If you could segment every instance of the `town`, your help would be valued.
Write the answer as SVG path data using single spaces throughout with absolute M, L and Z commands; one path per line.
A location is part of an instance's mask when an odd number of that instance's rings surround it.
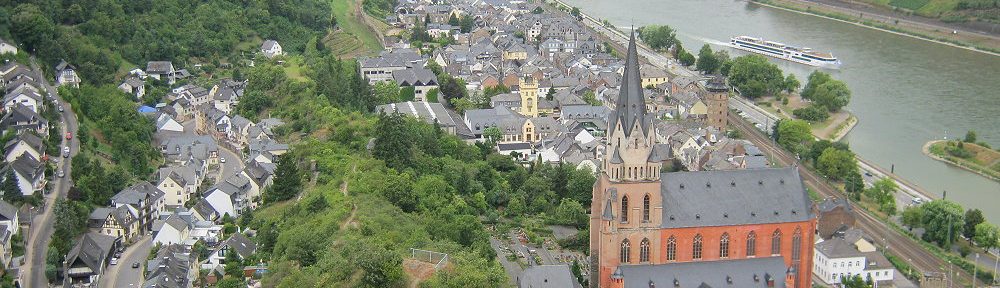
M 0 32 L 0 86 L 4 86 L 2 125 L 5 161 L 0 176 L 0 255 L 4 273 L 0 287 L 404 287 L 852 287 L 989 287 L 995 280 L 1000 230 L 976 210 L 939 197 L 855 154 L 843 138 L 859 120 L 845 110 L 852 93 L 835 74 L 816 70 L 802 83 L 763 56 L 705 46 L 692 55 L 668 26 L 617 27 L 560 1 L 484 0 L 373 0 L 324 3 L 308 0 L 301 17 L 272 6 L 274 16 L 287 33 L 266 30 L 280 24 L 242 23 L 255 33 L 201 52 L 125 54 L 112 47 L 85 47 L 117 52 L 106 68 L 79 55 L 40 49 L 32 32 Z M 952 145 L 988 146 L 971 131 Z M 38 7 L 18 4 L 17 22 Z

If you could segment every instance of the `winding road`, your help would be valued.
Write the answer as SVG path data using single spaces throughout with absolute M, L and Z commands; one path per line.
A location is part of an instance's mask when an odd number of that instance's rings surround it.
M 72 184 L 71 177 L 71 165 L 72 159 L 79 151 L 79 140 L 74 136 L 70 141 L 61 136 L 62 141 L 60 145 L 64 147 L 69 146 L 71 152 L 68 158 L 60 158 L 56 155 L 51 155 L 60 160 L 56 164 L 56 170 L 63 170 L 67 177 L 60 178 L 54 175 L 52 189 L 56 193 L 48 192 L 44 197 L 45 199 L 41 214 L 33 217 L 29 223 L 28 236 L 26 240 L 25 259 L 18 281 L 21 287 L 49 287 L 45 274 L 45 259 L 53 230 L 54 218 L 52 208 L 56 199 L 65 197 Z M 78 128 L 78 121 L 70 105 L 59 97 L 56 89 L 43 74 L 40 68 L 32 56 L 31 66 L 46 92 L 48 102 L 54 100 L 56 105 L 64 107 L 64 112 L 60 113 L 62 125 L 56 126 L 50 122 L 50 130 L 60 126 L 64 131 L 76 136 Z

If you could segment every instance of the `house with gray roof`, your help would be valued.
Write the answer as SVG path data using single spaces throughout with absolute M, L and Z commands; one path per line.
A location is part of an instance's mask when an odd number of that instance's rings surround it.
M 414 117 L 430 124 L 436 123 L 446 132 L 453 135 L 456 135 L 456 122 L 446 108 L 441 103 L 408 101 L 403 102 L 380 105 L 376 107 L 376 111 L 384 113 L 400 113 L 407 116 Z
M 23 195 L 33 195 L 34 193 L 43 189 L 46 182 L 44 173 L 45 165 L 37 159 L 35 159 L 32 155 L 25 153 L 16 158 L 13 162 L 9 162 L 7 166 L 3 171 L 4 174 L 0 177 L 8 177 L 10 169 L 14 171 L 14 174 L 17 179 L 18 187 Z
M 65 85 L 73 87 L 79 87 L 79 85 L 82 81 L 81 80 L 76 72 L 76 67 L 70 64 L 64 60 L 61 60 L 59 64 L 55 66 L 56 82 L 59 87 Z
M 284 55 L 284 52 L 281 46 L 278 42 L 274 40 L 268 39 L 263 42 L 260 48 L 261 52 L 264 56 L 268 58 L 272 58 L 276 56 Z
M 146 268 L 146 276 L 142 287 L 149 288 L 190 288 L 199 277 L 200 270 L 198 266 L 198 254 L 193 251 L 188 246 L 181 244 L 173 244 L 164 246 L 157 251 L 156 257 L 148 261 Z
M 837 285 L 844 278 L 859 276 L 863 279 L 869 279 L 883 285 L 890 284 L 896 272 L 891 262 L 871 245 L 868 241 L 860 238 L 861 244 L 839 237 L 835 237 L 816 244 L 814 249 L 816 258 L 813 262 L 814 266 L 812 270 L 814 276 L 829 285 Z
M 202 201 L 209 205 L 222 217 L 228 214 L 232 217 L 237 217 L 250 208 L 251 203 L 254 199 L 250 198 L 249 196 L 253 187 L 250 179 L 240 173 L 229 176 L 223 181 L 212 186 L 204 192 Z
M 423 67 L 426 59 L 411 49 L 391 49 L 382 51 L 378 57 L 360 57 L 358 60 L 360 68 L 360 73 L 372 83 L 392 80 L 392 71 Z
M 145 82 L 138 77 L 128 77 L 117 87 L 122 91 L 135 97 L 135 99 L 141 100 L 145 93 Z
M 92 285 L 97 283 L 104 272 L 115 252 L 121 246 L 121 242 L 115 237 L 91 232 L 84 235 L 69 252 L 65 258 L 63 270 L 64 287 L 78 287 Z
M 28 154 L 35 159 L 42 159 L 46 151 L 43 139 L 42 139 L 33 133 L 20 133 L 4 145 L 5 159 L 8 162 L 12 162 L 22 155 Z
M 158 80 L 162 80 L 167 81 L 168 84 L 172 85 L 175 81 L 175 75 L 176 71 L 172 62 L 168 61 L 149 61 L 145 70 L 147 76 Z
M 255 243 L 241 233 L 235 233 L 226 240 L 216 249 L 210 255 L 201 265 L 201 269 L 213 269 L 223 265 L 228 254 L 233 253 L 240 259 L 245 259 L 251 256 L 255 253 L 257 248 Z
M 91 231 L 118 238 L 124 243 L 130 243 L 136 239 L 140 234 L 139 221 L 137 211 L 126 205 L 116 207 L 100 207 L 92 211 L 88 220 L 88 226 Z
M 6 94 L 2 99 L 4 107 L 8 109 L 14 108 L 15 106 L 22 105 L 27 107 L 36 113 L 40 112 L 39 108 L 43 105 L 43 97 L 38 91 L 24 87 L 20 87 Z
M 17 54 L 18 50 L 16 45 L 4 39 L 0 39 L 0 54 Z
M 522 274 L 517 277 L 517 282 L 518 288 L 528 288 L 569 287 L 582 287 L 574 278 L 568 265 L 541 265 L 528 267 Z
M 6 225 L 6 230 L 10 235 L 17 234 L 19 230 L 20 223 L 19 222 L 18 209 L 6 201 L 0 200 L 0 225 Z
M 142 181 L 124 189 L 111 198 L 111 206 L 117 208 L 123 206 L 128 206 L 131 210 L 136 211 L 137 217 L 141 231 L 150 231 L 154 220 L 158 218 L 160 214 L 166 212 L 165 207 L 164 192 L 159 189 L 154 185 L 146 181 Z
M 408 69 L 392 71 L 392 80 L 403 89 L 408 89 L 412 88 L 414 92 L 414 101 L 423 102 L 428 101 L 427 96 L 428 92 L 433 89 L 437 89 L 439 85 L 437 77 L 431 70 L 424 68 L 410 68 Z

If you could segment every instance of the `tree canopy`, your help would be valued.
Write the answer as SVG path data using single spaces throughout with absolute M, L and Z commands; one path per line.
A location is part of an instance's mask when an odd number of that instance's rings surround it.
M 760 55 L 752 54 L 735 58 L 728 71 L 729 82 L 741 92 L 743 96 L 751 99 L 765 95 L 777 93 L 786 87 L 785 79 L 781 70 L 774 64 L 768 61 L 766 57 Z
M 647 26 L 639 27 L 637 30 L 639 38 L 652 48 L 656 50 L 664 50 L 669 49 L 680 42 L 676 38 L 676 33 L 670 26 L 664 25 L 649 25 Z

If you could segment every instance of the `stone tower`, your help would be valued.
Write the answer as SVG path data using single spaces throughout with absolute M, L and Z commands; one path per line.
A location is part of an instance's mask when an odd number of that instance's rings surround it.
M 666 155 L 661 155 L 665 149 L 659 149 L 655 129 L 655 115 L 647 113 L 639 69 L 634 32 L 630 38 L 620 92 L 613 112 L 609 115 L 607 141 L 599 175 L 594 186 L 591 211 L 598 211 L 590 215 L 591 283 L 591 287 L 606 287 L 609 276 L 620 263 L 617 252 L 622 241 L 633 241 L 637 250 L 641 245 L 653 253 L 658 253 L 660 240 L 657 236 L 663 206 L 660 192 L 660 170 Z
M 707 93 L 705 97 L 705 103 L 707 106 L 707 124 L 722 131 L 726 130 L 728 122 L 727 118 L 728 114 L 728 93 L 729 91 L 725 84 L 725 80 L 720 77 L 715 77 L 706 84 Z
M 518 112 L 527 117 L 538 117 L 538 82 L 529 74 L 524 74 L 519 80 L 519 92 L 521 103 L 521 105 Z

